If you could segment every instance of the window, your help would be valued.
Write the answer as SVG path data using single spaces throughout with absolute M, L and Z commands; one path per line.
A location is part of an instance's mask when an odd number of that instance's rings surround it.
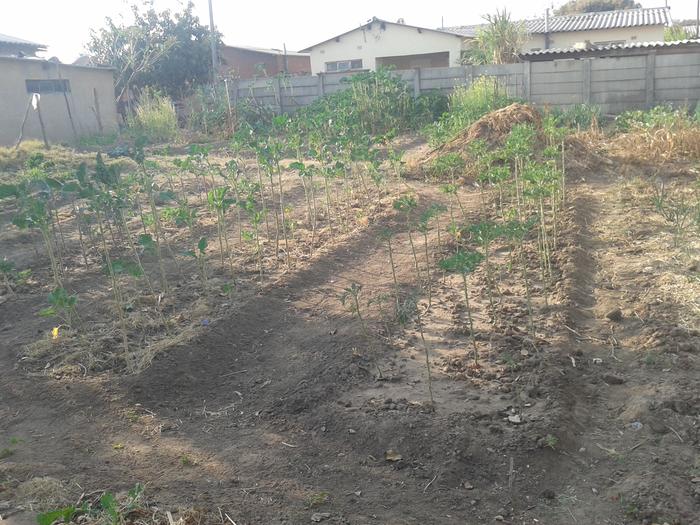
M 63 79 L 48 79 L 32 80 L 28 79 L 25 81 L 26 85 L 26 89 L 28 93 L 37 93 L 42 94 L 71 92 L 69 80 Z
M 362 69 L 363 63 L 361 59 L 354 59 L 356 60 L 351 60 L 331 62 L 326 62 L 326 72 L 339 72 Z

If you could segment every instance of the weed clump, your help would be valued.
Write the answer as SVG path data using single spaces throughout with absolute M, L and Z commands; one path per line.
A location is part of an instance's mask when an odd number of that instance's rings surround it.
M 127 120 L 127 125 L 129 132 L 138 137 L 143 137 L 147 143 L 163 143 L 175 140 L 178 135 L 178 121 L 175 108 L 170 98 L 155 91 L 145 90 L 140 96 L 138 105 L 133 114 Z

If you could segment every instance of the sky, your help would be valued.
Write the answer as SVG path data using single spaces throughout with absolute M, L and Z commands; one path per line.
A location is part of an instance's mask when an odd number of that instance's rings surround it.
M 286 44 L 288 50 L 293 51 L 305 48 L 356 27 L 374 16 L 392 21 L 402 17 L 407 24 L 428 27 L 439 27 L 443 21 L 446 26 L 479 23 L 484 15 L 504 7 L 511 11 L 514 18 L 530 18 L 542 16 L 546 8 L 560 5 L 564 0 L 500 0 L 492 2 L 432 0 L 427 2 L 408 2 L 404 0 L 353 0 L 349 2 L 335 2 L 331 0 L 272 0 L 262 1 L 212 0 L 216 27 L 224 35 L 223 39 L 226 44 L 278 48 Z M 129 4 L 141 0 L 0 0 L 3 10 L 0 20 L 0 33 L 6 34 L 47 45 L 49 50 L 44 57 L 56 56 L 63 62 L 70 63 L 82 53 L 89 38 L 90 30 L 101 27 L 108 16 L 116 19 L 129 13 Z M 674 19 L 695 18 L 697 0 L 642 0 L 643 7 L 655 7 L 669 5 Z M 157 8 L 179 10 L 186 4 L 186 0 L 154 0 Z M 208 23 L 208 0 L 194 0 L 195 11 L 203 23 Z

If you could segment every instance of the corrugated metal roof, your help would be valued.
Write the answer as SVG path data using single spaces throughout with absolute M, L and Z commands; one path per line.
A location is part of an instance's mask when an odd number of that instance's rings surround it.
M 670 9 L 663 7 L 658 8 L 646 8 L 610 11 L 550 17 L 548 23 L 548 32 L 563 32 L 593 30 L 660 25 L 667 25 L 671 22 Z M 530 33 L 546 33 L 546 23 L 544 18 L 536 20 L 527 21 L 526 25 Z
M 633 49 L 653 49 L 666 48 L 689 47 L 700 47 L 700 40 L 696 39 L 688 39 L 679 41 L 663 42 L 635 42 L 623 44 L 612 44 L 601 46 L 592 45 L 587 47 L 555 48 L 522 53 L 518 56 L 526 60 L 529 57 L 537 57 L 553 55 L 569 57 L 578 54 L 596 52 L 602 52 Z
M 548 32 L 552 33 L 607 29 L 661 25 L 667 25 L 671 23 L 670 9 L 662 6 L 657 8 L 645 8 L 588 13 L 558 16 L 550 16 L 547 21 L 543 18 L 523 21 L 527 32 L 536 34 Z M 467 37 L 475 37 L 479 29 L 484 27 L 488 24 L 479 24 L 441 28 L 443 31 Z
M 0 43 L 3 43 L 16 45 L 32 47 L 37 48 L 44 48 L 44 45 L 22 39 L 8 35 L 0 34 Z
M 272 48 L 262 48 L 251 46 L 229 45 L 225 45 L 222 47 L 238 49 L 259 53 L 274 55 L 284 55 L 285 51 L 280 49 Z M 309 53 L 305 53 L 290 51 L 285 52 L 289 56 L 309 56 Z

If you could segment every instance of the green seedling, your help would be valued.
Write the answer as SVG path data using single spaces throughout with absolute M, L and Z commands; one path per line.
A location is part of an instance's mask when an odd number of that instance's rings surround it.
M 393 208 L 398 211 L 404 214 L 406 225 L 408 232 L 408 236 L 413 256 L 417 279 L 420 281 L 421 275 L 416 251 L 412 234 L 412 214 L 417 206 L 417 202 L 414 196 L 403 196 L 393 202 Z
M 493 295 L 494 282 L 493 281 L 492 268 L 490 260 L 490 252 L 491 244 L 503 234 L 502 227 L 496 223 L 485 221 L 470 226 L 469 231 L 473 240 L 477 242 L 484 252 L 484 259 L 487 277 L 487 290 L 490 307 L 493 311 L 494 306 Z
M 686 234 L 687 230 L 694 220 L 700 218 L 700 200 L 694 204 L 688 202 L 686 195 L 682 192 L 678 192 L 674 195 L 670 195 L 666 189 L 663 181 L 658 184 L 653 186 L 654 194 L 652 201 L 656 211 L 661 217 L 673 226 L 674 240 L 674 246 L 677 247 L 681 245 Z
M 43 317 L 49 317 L 56 316 L 66 325 L 71 326 L 73 320 L 78 318 L 75 308 L 77 301 L 77 295 L 69 295 L 64 288 L 55 288 L 48 296 L 49 307 L 42 309 L 38 314 Z
M 472 314 L 469 299 L 469 294 L 467 276 L 473 272 L 484 259 L 484 257 L 481 253 L 474 251 L 465 251 L 459 250 L 452 256 L 441 261 L 440 265 L 444 270 L 460 274 L 463 281 L 463 287 L 470 331 L 470 335 L 474 352 L 474 361 L 476 366 L 478 366 L 478 351 L 474 331 Z
M 210 209 L 215 212 L 217 220 L 217 232 L 219 243 L 221 263 L 224 267 L 226 258 L 229 263 L 229 267 L 232 275 L 234 273 L 232 256 L 230 250 L 228 236 L 228 231 L 226 223 L 226 213 L 231 206 L 236 202 L 234 199 L 227 197 L 228 187 L 219 187 L 208 192 L 207 199 Z

